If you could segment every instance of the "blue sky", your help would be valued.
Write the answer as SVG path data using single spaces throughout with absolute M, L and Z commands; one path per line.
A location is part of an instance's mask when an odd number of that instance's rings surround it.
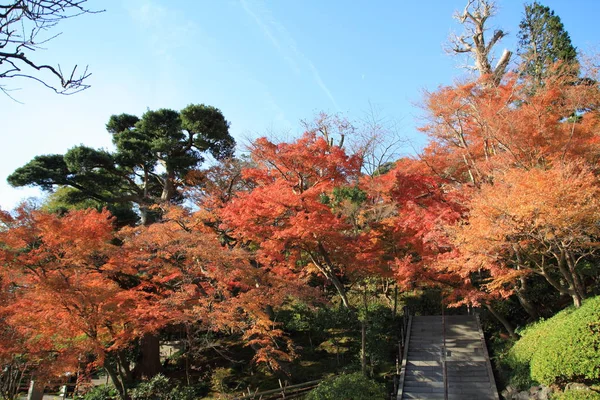
M 433 90 L 440 85 L 449 84 L 467 73 L 458 68 L 465 60 L 446 55 L 442 47 L 451 32 L 460 32 L 460 28 L 451 17 L 454 11 L 464 8 L 465 0 L 396 1 L 308 0 L 204 0 L 190 1 L 142 0 L 88 0 L 89 8 L 106 9 L 104 13 L 79 17 L 62 22 L 58 29 L 64 33 L 49 43 L 46 51 L 38 51 L 32 58 L 63 66 L 89 65 L 91 89 L 72 96 L 58 96 L 35 83 L 25 81 L 1 82 L 20 89 L 11 94 L 24 104 L 0 97 L 4 151 L 0 163 L 0 208 L 11 209 L 23 198 L 39 195 L 36 189 L 12 189 L 6 183 L 6 176 L 36 155 L 59 153 L 80 144 L 111 149 L 111 140 L 104 127 L 111 114 L 126 113 L 140 115 L 148 109 L 169 108 L 178 110 L 191 103 L 206 103 L 220 108 L 231 125 L 231 132 L 242 146 L 252 138 L 267 135 L 289 138 L 301 133 L 300 119 L 310 119 L 318 112 L 340 113 L 359 121 L 373 108 L 411 141 L 405 152 L 412 153 L 426 142 L 416 130 L 423 90 Z M 600 2 L 593 0 L 547 0 L 542 2 L 559 14 L 577 49 L 587 52 L 598 50 Z M 499 10 L 490 27 L 499 27 L 510 33 L 497 48 L 514 50 L 523 7 L 521 1 L 498 0 Z

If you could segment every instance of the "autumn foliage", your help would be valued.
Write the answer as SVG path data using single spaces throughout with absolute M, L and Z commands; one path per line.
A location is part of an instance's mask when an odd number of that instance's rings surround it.
M 168 326 L 192 324 L 209 331 L 239 332 L 256 352 L 256 361 L 268 363 L 275 367 L 280 360 L 288 360 L 294 351 L 280 347 L 286 340 L 282 331 L 270 320 L 265 308 L 282 301 L 285 286 L 288 294 L 293 293 L 293 286 L 252 266 L 243 250 L 222 248 L 216 235 L 200 224 L 189 213 L 177 208 L 170 211 L 161 223 L 115 231 L 110 213 L 91 210 L 73 211 L 63 217 L 21 208 L 14 217 L 5 212 L 1 217 L 5 229 L 0 233 L 2 272 L 2 317 L 4 321 L 1 354 L 13 352 L 26 353 L 34 367 L 48 375 L 56 375 L 92 365 L 105 366 L 115 382 L 123 382 L 131 372 L 124 362 L 121 354 L 147 333 L 154 333 Z
M 600 124 L 598 84 L 592 79 L 580 79 L 556 72 L 533 84 L 527 77 L 508 74 L 494 86 L 484 79 L 460 82 L 425 95 L 426 123 L 420 128 L 431 140 L 417 159 L 403 158 L 370 174 L 365 173 L 365 155 L 334 143 L 327 130 L 313 129 L 288 144 L 259 138 L 250 145 L 250 160 L 226 159 L 205 170 L 186 170 L 177 185 L 186 187 L 181 195 L 194 204 L 189 209 L 162 202 L 155 223 L 122 228 L 106 210 L 73 210 L 60 216 L 22 206 L 12 213 L 0 213 L 0 363 L 21 366 L 46 378 L 103 366 L 117 385 L 123 399 L 141 361 L 128 355 L 147 341 L 172 332 L 200 332 L 235 337 L 253 352 L 255 362 L 265 365 L 272 372 L 281 371 L 295 358 L 297 348 L 275 314 L 297 299 L 307 303 L 339 301 L 347 311 L 360 307 L 350 293 L 360 286 L 364 297 L 369 279 L 392 282 L 405 291 L 434 287 L 442 290 L 445 306 L 485 306 L 514 335 L 511 325 L 493 306 L 512 298 L 533 320 L 539 316 L 530 288 L 533 283 L 579 306 L 598 283 L 594 271 L 600 234 L 599 138 Z
M 233 236 L 255 247 L 256 260 L 266 266 L 276 275 L 306 277 L 311 270 L 317 271 L 335 286 L 344 304 L 349 306 L 341 279 L 344 274 L 370 268 L 369 262 L 362 262 L 360 256 L 364 248 L 360 234 L 353 232 L 349 223 L 342 215 L 335 213 L 328 201 L 337 187 L 356 185 L 360 172 L 360 157 L 356 155 L 349 156 L 339 147 L 330 145 L 325 139 L 313 133 L 308 133 L 296 142 L 275 144 L 262 137 L 254 143 L 251 154 L 256 166 L 242 170 L 243 178 L 250 181 L 255 185 L 253 190 L 240 193 L 228 203 L 221 213 L 225 228 Z

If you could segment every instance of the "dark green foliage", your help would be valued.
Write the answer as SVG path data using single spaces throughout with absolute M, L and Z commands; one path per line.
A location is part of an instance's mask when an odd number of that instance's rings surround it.
M 133 210 L 133 204 L 127 203 L 106 204 L 97 200 L 88 198 L 80 191 L 71 187 L 63 186 L 57 189 L 51 194 L 46 199 L 42 205 L 42 210 L 52 213 L 62 215 L 73 209 L 84 209 L 93 208 L 99 211 L 105 207 L 117 218 L 119 225 L 132 225 L 136 223 L 139 218 Z
M 168 378 L 161 374 L 158 374 L 148 381 L 140 383 L 136 388 L 131 391 L 131 400 L 192 400 L 196 398 L 195 390 L 190 387 L 183 387 L 174 385 Z
M 437 289 L 429 289 L 421 291 L 415 291 L 404 294 L 403 301 L 405 305 L 410 311 L 411 315 L 441 315 L 442 309 L 441 307 L 442 301 L 441 291 Z
M 42 155 L 37 156 L 26 165 L 15 170 L 7 179 L 8 183 L 14 187 L 33 185 L 39 186 L 44 190 L 50 190 L 55 185 L 65 185 L 70 183 L 68 181 L 70 173 L 65 162 L 63 155 Z
M 82 396 L 75 396 L 75 400 L 101 400 L 118 399 L 118 393 L 116 389 L 115 389 L 113 385 L 98 385 L 100 386 L 95 386 L 90 389 L 87 393 Z
M 362 190 L 356 186 L 351 187 L 338 187 L 334 189 L 333 194 L 334 198 L 333 199 L 334 206 L 340 204 L 342 201 L 347 200 L 354 204 L 360 204 L 364 202 L 367 198 L 367 194 Z
M 370 400 L 385 399 L 386 395 L 384 387 L 380 384 L 363 376 L 361 373 L 355 373 L 351 374 L 347 374 L 332 378 L 322 382 L 319 386 L 308 394 L 307 400 Z
M 235 143 L 228 130 L 229 124 L 217 108 L 204 105 L 189 105 L 180 112 L 166 109 L 146 112 L 141 118 L 126 114 L 111 116 L 106 128 L 113 136 L 116 151 L 112 153 L 104 150 L 97 150 L 82 145 L 73 148 L 63 155 L 48 155 L 38 156 L 24 166 L 17 169 L 7 179 L 12 186 L 38 186 L 49 192 L 57 186 L 68 186 L 80 192 L 73 205 L 92 198 L 104 205 L 114 205 L 120 208 L 131 208 L 132 202 L 141 210 L 143 222 L 147 223 L 150 206 L 165 202 L 180 202 L 183 198 L 179 185 L 188 172 L 202 165 L 206 152 L 219 160 L 233 155 Z
M 392 356 L 390 355 L 391 351 L 395 350 L 395 338 L 397 326 L 394 321 L 390 308 L 379 303 L 369 304 L 366 316 L 367 329 L 366 330 L 366 352 L 369 366 L 373 369 L 387 362 L 391 361 Z
M 533 382 L 539 382 L 547 385 L 554 384 L 562 384 L 573 381 L 577 382 L 600 381 L 600 297 L 595 297 L 584 302 L 579 309 L 569 308 L 562 311 L 550 319 L 533 324 L 523 331 L 521 339 L 513 346 L 503 360 L 514 372 L 510 383 L 523 388 Z
M 518 53 L 524 62 L 524 74 L 533 77 L 536 82 L 540 82 L 546 75 L 550 66 L 558 61 L 562 61 L 566 67 L 571 68 L 570 72 L 577 76 L 576 64 L 577 56 L 576 48 L 572 45 L 571 40 L 560 19 L 549 7 L 534 2 L 525 6 L 525 10 L 518 35 L 519 41 Z
M 367 198 L 367 194 L 362 190 L 356 186 L 351 187 L 338 187 L 334 188 L 333 193 L 331 197 L 324 193 L 320 194 L 320 203 L 327 204 L 336 207 L 340 206 L 344 201 L 348 201 L 350 203 L 354 205 L 359 205 L 363 203 Z

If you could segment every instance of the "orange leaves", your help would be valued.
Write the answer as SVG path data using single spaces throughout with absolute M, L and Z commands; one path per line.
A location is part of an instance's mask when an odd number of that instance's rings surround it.
M 599 91 L 597 85 L 587 84 L 573 84 L 572 77 L 557 75 L 548 76 L 545 83 L 533 90 L 528 82 L 509 75 L 498 87 L 491 87 L 475 82 L 441 88 L 436 92 L 427 94 L 426 107 L 429 122 L 420 129 L 429 135 L 433 141 L 424 152 L 424 159 L 438 174 L 463 182 L 483 183 L 498 170 L 509 166 L 531 168 L 545 165 L 554 160 L 581 158 L 593 161 L 598 151 L 597 142 Z
M 252 157 L 257 167 L 243 169 L 242 173 L 245 179 L 253 181 L 256 187 L 249 191 L 238 194 L 220 213 L 224 222 L 223 226 L 238 238 L 255 242 L 258 246 L 257 255 L 260 261 L 269 266 L 286 265 L 289 271 L 299 272 L 297 262 L 309 254 L 320 259 L 312 262 L 328 263 L 330 268 L 340 268 L 351 265 L 351 256 L 341 257 L 347 251 L 352 240 L 346 233 L 351 228 L 341 217 L 334 214 L 330 206 L 323 201 L 324 196 L 330 196 L 335 186 L 348 185 L 356 181 L 359 175 L 360 157 L 346 155 L 342 148 L 331 145 L 313 133 L 306 133 L 303 137 L 292 143 L 275 144 L 262 137 L 252 145 Z
M 283 301 L 282 293 L 294 293 L 294 288 L 252 266 L 242 250 L 222 247 L 216 235 L 197 222 L 195 216 L 181 209 L 174 208 L 167 211 L 162 222 L 114 232 L 108 212 L 74 211 L 62 217 L 23 209 L 15 216 L 3 214 L 3 223 L 8 227 L 0 233 L 0 257 L 4 267 L 0 272 L 0 316 L 21 342 L 20 352 L 33 355 L 33 349 L 53 354 L 54 360 L 66 368 L 76 368 L 79 355 L 92 354 L 100 364 L 107 354 L 131 346 L 132 342 L 150 332 L 155 332 L 169 325 L 190 322 L 211 330 L 232 329 L 243 331 L 269 317 L 264 314 L 265 305 Z
M 265 138 L 258 139 L 251 147 L 252 157 L 259 167 L 244 170 L 244 176 L 248 179 L 252 179 L 262 185 L 270 184 L 278 180 L 283 181 L 293 189 L 295 193 L 301 193 L 311 188 L 317 188 L 324 191 L 345 183 L 359 174 L 361 160 L 358 155 L 347 156 L 343 149 L 337 146 L 331 146 L 323 137 L 317 137 L 315 133 L 306 132 L 302 138 L 292 143 L 285 143 L 275 144 L 270 142 Z
M 526 247 L 529 241 L 550 243 L 555 241 L 570 242 L 580 242 L 600 234 L 600 230 L 596 222 L 600 219 L 599 203 L 600 190 L 596 179 L 589 170 L 577 164 L 562 165 L 546 170 L 538 169 L 528 170 L 510 170 L 503 174 L 497 176 L 494 185 L 486 185 L 472 203 L 469 231 L 469 236 L 487 238 L 489 242 L 506 243 L 506 239 L 517 239 L 517 243 Z M 473 243 L 477 246 L 483 243 Z
M 473 196 L 468 223 L 461 224 L 456 229 L 453 241 L 462 254 L 454 261 L 458 267 L 456 271 L 464 275 L 484 271 L 489 278 L 481 287 L 490 293 L 509 294 L 518 279 L 527 274 L 534 273 L 546 276 L 548 270 L 560 270 L 566 280 L 572 279 L 581 256 L 596 251 L 590 243 L 600 236 L 600 228 L 597 223 L 600 218 L 600 188 L 596 177 L 581 163 L 570 163 L 546 169 L 536 168 L 529 170 L 511 169 L 495 176 L 494 184 L 483 185 L 480 191 Z M 563 262 L 569 265 L 570 270 L 560 267 Z

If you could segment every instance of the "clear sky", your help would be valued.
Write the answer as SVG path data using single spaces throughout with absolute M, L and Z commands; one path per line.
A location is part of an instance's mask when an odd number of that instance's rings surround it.
M 112 114 L 128 113 L 140 115 L 148 109 L 169 108 L 178 110 L 189 104 L 204 103 L 220 108 L 231 125 L 231 132 L 242 145 L 249 139 L 265 135 L 294 136 L 301 132 L 300 119 L 309 119 L 320 111 L 343 114 L 358 121 L 372 108 L 389 121 L 398 125 L 402 134 L 411 140 L 407 153 L 424 145 L 425 139 L 416 130 L 423 90 L 432 90 L 466 74 L 458 68 L 465 60 L 446 55 L 442 47 L 451 32 L 460 32 L 460 27 L 451 17 L 454 11 L 464 8 L 466 0 L 431 0 L 427 1 L 389 0 L 364 1 L 346 0 L 88 0 L 89 8 L 107 10 L 100 14 L 81 16 L 61 23 L 58 28 L 63 34 L 47 44 L 47 51 L 37 51 L 33 59 L 64 66 L 89 65 L 91 89 L 72 96 L 59 96 L 33 82 L 22 81 L 0 82 L 20 90 L 11 92 L 23 105 L 0 95 L 0 114 L 3 151 L 0 160 L 0 208 L 11 209 L 23 198 L 39 195 L 35 189 L 12 189 L 6 183 L 6 176 L 37 155 L 61 153 L 79 144 L 110 149 L 112 141 L 104 126 Z M 600 0 L 544 0 L 545 4 L 560 16 L 575 46 L 582 51 L 598 51 Z M 510 32 L 497 49 L 514 49 L 524 3 L 517 0 L 498 0 L 499 12 L 489 25 Z

